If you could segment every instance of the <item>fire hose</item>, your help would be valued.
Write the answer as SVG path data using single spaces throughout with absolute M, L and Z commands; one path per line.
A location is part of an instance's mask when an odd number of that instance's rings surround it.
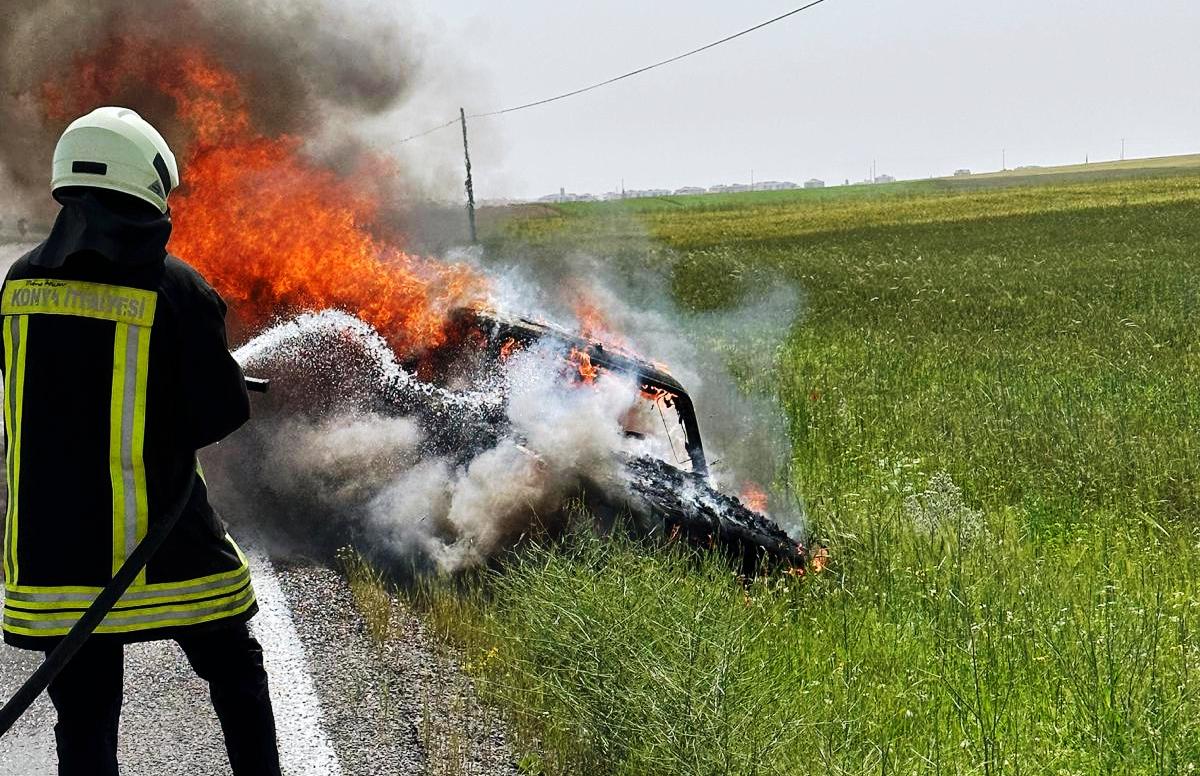
M 194 473 L 189 469 L 186 483 L 161 520 L 157 521 L 127 558 L 108 584 L 42 663 L 0 710 L 0 737 L 3 737 L 71 660 L 124 594 L 137 576 L 160 548 L 180 518 L 191 498 L 195 479 Z M 256 378 L 246 378 L 246 386 L 250 391 L 267 392 L 270 381 Z

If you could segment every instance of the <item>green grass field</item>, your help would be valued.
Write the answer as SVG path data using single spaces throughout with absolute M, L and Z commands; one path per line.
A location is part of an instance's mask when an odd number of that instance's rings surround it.
M 431 623 L 461 649 L 486 695 L 510 715 L 527 771 L 560 774 L 1009 774 L 1187 774 L 1200 762 L 1200 473 L 1200 169 L 1162 165 L 1104 173 L 1021 176 L 992 185 L 946 180 L 868 187 L 547 207 L 489 214 L 483 223 L 489 251 L 592 252 L 625 267 L 655 267 L 685 309 L 716 310 L 754 303 L 764 284 L 795 285 L 805 301 L 767 375 L 730 364 L 746 392 L 778 395 L 788 413 L 795 482 L 834 558 L 832 569 L 816 577 L 767 579 L 744 589 L 721 563 L 581 537 L 553 550 L 530 550 L 501 572 L 419 598 Z

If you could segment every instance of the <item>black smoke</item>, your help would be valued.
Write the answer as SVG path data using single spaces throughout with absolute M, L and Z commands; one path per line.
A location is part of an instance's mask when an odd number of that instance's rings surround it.
M 354 142 L 342 131 L 356 120 L 385 112 L 400 104 L 411 91 L 418 68 L 416 43 L 387 7 L 367 0 L 266 0 L 93 0 L 85 4 L 70 0 L 6 0 L 0 8 L 0 154 L 0 173 L 20 196 L 47 202 L 46 190 L 53 147 L 64 126 L 61 119 L 48 120 L 40 97 L 45 84 L 72 79 L 83 57 L 129 38 L 158 43 L 165 47 L 198 46 L 241 80 L 256 127 L 268 136 L 288 135 L 323 140 L 331 158 L 346 157 L 345 146 Z M 180 156 L 186 139 L 174 123 L 172 103 L 143 84 L 131 83 L 119 93 L 108 95 L 108 103 L 135 109 L 162 131 Z

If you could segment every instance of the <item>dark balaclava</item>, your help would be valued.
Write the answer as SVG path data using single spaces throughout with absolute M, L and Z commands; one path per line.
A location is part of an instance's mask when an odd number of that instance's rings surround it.
M 110 190 L 86 187 L 65 187 L 53 193 L 62 208 L 46 241 L 31 254 L 30 261 L 37 266 L 51 268 L 61 267 L 68 257 L 79 252 L 92 251 L 117 264 L 141 266 L 163 260 L 166 255 L 166 245 L 172 230 L 170 212 L 161 213 L 154 206 L 135 197 Z

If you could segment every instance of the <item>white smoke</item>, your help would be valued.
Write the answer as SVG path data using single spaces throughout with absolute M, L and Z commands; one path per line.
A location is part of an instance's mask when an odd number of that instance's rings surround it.
M 390 559 L 400 558 L 450 571 L 476 565 L 527 535 L 555 529 L 563 505 L 586 482 L 613 493 L 624 489 L 623 455 L 662 454 L 656 442 L 626 435 L 632 410 L 640 402 L 637 383 L 629 376 L 602 372 L 592 384 L 576 384 L 563 373 L 572 368 L 559 350 L 545 343 L 512 355 L 503 366 L 500 382 L 489 391 L 454 394 L 419 380 L 397 363 L 390 349 L 368 325 L 342 312 L 327 311 L 301 316 L 273 327 L 234 352 L 249 373 L 276 375 L 277 388 L 302 375 L 316 353 L 327 352 L 335 339 L 354 357 L 339 362 L 356 375 L 353 403 L 331 403 L 292 391 L 280 401 L 264 402 L 265 416 L 257 418 L 250 434 L 235 437 L 223 460 L 225 477 L 233 479 L 243 505 L 222 505 L 236 521 L 245 503 L 277 503 L 281 530 L 319 533 L 336 523 L 338 538 L 360 539 Z M 374 393 L 387 399 L 419 392 L 428 403 L 451 408 L 443 422 L 469 424 L 471 413 L 485 407 L 504 413 L 502 434 L 479 445 L 464 462 L 436 446 L 428 421 L 369 408 L 371 391 L 362 389 L 366 378 L 375 381 Z M 244 498 L 255 487 L 267 490 L 271 498 Z M 260 526 L 264 519 L 261 507 L 252 517 Z M 256 458 L 262 461 L 256 469 L 243 464 Z
M 401 474 L 370 503 L 367 514 L 372 526 L 392 543 L 393 554 L 402 554 L 407 544 L 416 540 L 441 569 L 455 569 L 480 563 L 523 534 L 553 528 L 540 522 L 556 513 L 584 479 L 610 489 L 621 484 L 620 452 L 634 452 L 637 445 L 624 437 L 621 420 L 637 399 L 636 386 L 630 378 L 602 374 L 593 385 L 575 387 L 561 378 L 562 356 L 548 349 L 537 349 L 512 356 L 506 370 L 510 433 L 472 459 L 465 467 L 454 468 L 445 460 L 424 461 Z
M 334 504 L 365 501 L 417 462 L 421 437 L 419 426 L 412 419 L 374 414 L 344 414 L 330 417 L 315 423 L 300 419 L 285 420 L 276 431 L 281 443 L 264 462 L 262 478 L 280 492 L 292 488 L 305 490 L 309 499 Z
M 728 279 L 754 290 L 743 302 L 719 310 L 693 311 L 681 308 L 668 284 L 669 253 L 660 256 L 649 237 L 637 250 L 661 259 L 657 265 L 639 253 L 633 262 L 567 250 L 540 251 L 525 245 L 507 249 L 504 255 L 485 257 L 468 250 L 450 252 L 450 260 L 481 264 L 492 282 L 492 306 L 553 323 L 572 332 L 597 323 L 579 318 L 580 307 L 602 310 L 603 321 L 591 334 L 607 344 L 617 344 L 648 361 L 665 365 L 688 392 L 694 402 L 713 481 L 720 491 L 737 494 L 750 487 L 768 491 L 771 517 L 797 536 L 807 532 L 802 496 L 791 490 L 791 442 L 785 413 L 778 398 L 778 361 L 791 330 L 802 313 L 803 301 L 798 289 L 767 274 Z M 622 233 L 638 234 L 639 224 L 621 222 Z

